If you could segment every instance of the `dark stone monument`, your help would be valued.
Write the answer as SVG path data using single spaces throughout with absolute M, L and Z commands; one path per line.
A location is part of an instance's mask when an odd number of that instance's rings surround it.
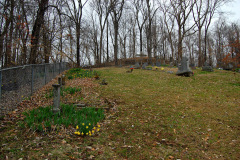
M 137 63 L 136 61 L 134 69 L 135 68 L 136 69 L 140 69 L 140 65 L 138 61 Z
M 211 66 L 206 62 L 205 61 L 203 68 L 202 66 L 202 71 L 213 72 L 213 67 Z
M 225 70 L 233 70 L 234 67 L 233 64 L 230 63 L 228 64 L 222 68 Z
M 142 69 L 146 69 L 146 68 L 148 65 L 148 63 L 146 62 L 142 65 Z
M 169 66 L 170 68 L 174 67 L 174 66 L 173 62 L 170 62 Z
M 163 66 L 166 66 L 165 59 L 163 62 Z
M 180 76 L 184 76 L 189 77 L 193 75 L 193 73 L 189 67 L 189 63 L 188 58 L 184 57 L 182 57 L 181 63 L 182 64 L 178 65 L 178 70 L 176 74 L 176 75 Z

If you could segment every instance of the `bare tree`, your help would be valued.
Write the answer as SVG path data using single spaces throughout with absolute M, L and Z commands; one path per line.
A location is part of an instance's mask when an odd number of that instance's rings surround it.
M 70 18 L 71 21 L 74 22 L 75 26 L 76 34 L 76 46 L 77 48 L 76 53 L 77 65 L 79 68 L 80 64 L 80 38 L 81 26 L 82 16 L 83 8 L 88 1 L 89 0 L 86 0 L 83 4 L 82 0 L 74 1 L 76 0 L 67 0 L 66 2 L 67 10 L 68 8 L 68 13 L 63 14 Z
M 111 13 L 112 19 L 113 24 L 114 28 L 114 56 L 115 65 L 117 66 L 118 64 L 118 41 L 119 27 L 119 23 L 122 16 L 123 6 L 124 8 L 124 2 L 126 1 L 122 0 L 111 0 L 111 2 L 113 6 Z
M 202 66 L 205 60 L 203 60 L 202 51 L 202 27 L 203 27 L 207 17 L 209 10 L 209 0 L 205 1 L 201 0 L 199 0 L 194 3 L 194 9 L 192 10 L 194 21 L 198 29 L 198 50 L 199 48 L 198 55 L 198 66 Z
M 195 26 L 195 24 L 191 25 L 192 26 L 187 26 L 187 23 L 189 19 L 191 13 L 193 9 L 193 7 L 196 2 L 197 1 L 187 0 L 170 0 L 170 5 L 172 8 L 171 13 L 169 14 L 173 14 L 174 17 L 177 23 L 178 29 L 178 61 L 180 61 L 182 57 L 183 49 L 183 41 L 184 37 L 188 36 L 190 30 L 192 30 Z
M 150 59 L 151 62 L 152 54 L 152 39 L 153 41 L 152 34 L 152 22 L 155 15 L 159 7 L 156 8 L 154 4 L 154 0 L 152 5 L 150 0 L 146 0 L 147 10 L 147 15 L 148 23 L 146 27 L 147 47 L 148 56 Z
M 135 11 L 135 17 L 137 22 L 138 30 L 139 28 L 140 40 L 140 55 L 143 55 L 143 33 L 142 33 L 145 22 L 146 24 L 147 18 L 148 18 L 146 13 L 147 11 L 147 9 L 146 8 L 143 0 L 134 0 L 133 5 L 134 3 Z
M 166 29 L 168 33 L 167 39 L 168 37 L 168 42 L 170 43 L 171 53 L 172 53 L 171 56 L 173 58 L 175 57 L 175 53 L 174 44 L 173 35 L 175 34 L 174 31 L 175 21 L 174 23 L 174 18 L 173 13 L 172 15 L 170 11 L 171 7 L 170 9 L 171 6 L 170 5 L 166 5 L 166 3 L 162 2 L 164 3 L 160 4 L 161 6 L 161 10 L 163 13 L 163 21 L 165 25 Z
M 101 60 L 103 48 L 103 38 L 105 26 L 107 22 L 108 18 L 109 15 L 113 6 L 112 7 L 112 2 L 110 1 L 94 0 L 93 2 L 92 0 L 91 7 L 94 9 L 98 16 L 98 19 L 100 27 L 100 41 L 99 50 L 99 54 L 96 58 L 96 65 L 101 64 Z M 107 55 L 107 61 L 109 60 L 108 53 Z M 108 27 L 107 28 L 108 30 Z
M 43 23 L 44 25 L 44 16 L 45 12 L 48 7 L 48 0 L 41 0 L 38 7 L 39 7 L 37 13 L 37 14 L 33 27 L 32 31 L 31 44 L 32 48 L 31 49 L 30 58 L 30 62 L 31 64 L 35 64 L 36 62 L 37 55 L 36 54 L 37 52 L 40 33 L 40 30 Z
M 232 1 L 230 0 L 208 0 L 208 12 L 206 16 L 205 23 L 205 29 L 204 44 L 205 48 L 204 49 L 204 61 L 208 60 L 207 59 L 207 50 L 208 46 L 207 48 L 208 31 L 214 15 L 215 15 L 216 12 L 219 8 L 221 6 L 228 2 Z

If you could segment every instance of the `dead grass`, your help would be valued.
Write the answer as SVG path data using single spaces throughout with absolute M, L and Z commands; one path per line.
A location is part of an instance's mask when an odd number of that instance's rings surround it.
M 32 159 L 37 158 L 82 159 L 240 159 L 240 144 L 239 140 L 240 130 L 239 119 L 240 121 L 240 100 L 239 96 L 240 90 L 240 86 L 236 85 L 240 83 L 240 74 L 234 74 L 230 72 L 216 70 L 214 73 L 206 73 L 199 70 L 194 70 L 194 77 L 179 77 L 174 74 L 167 73 L 168 69 L 176 73 L 176 69 L 172 69 L 164 67 L 164 71 L 133 70 L 133 73 L 126 73 L 126 69 L 113 67 L 97 69 L 101 74 L 101 79 L 105 78 L 109 85 L 101 86 L 97 85 L 99 81 L 87 80 L 71 80 L 66 83 L 70 86 L 80 86 L 85 87 L 83 95 L 85 102 L 99 104 L 110 103 L 116 105 L 108 115 L 106 119 L 103 123 L 102 131 L 96 137 L 87 137 L 83 138 L 72 135 L 71 129 L 66 129 L 64 133 L 41 135 L 37 133 L 30 133 L 21 134 L 27 131 L 16 128 L 16 121 L 10 121 L 10 119 L 1 124 L 1 153 L 0 159 L 10 158 L 28 158 Z M 77 103 L 81 101 L 76 96 L 71 99 Z

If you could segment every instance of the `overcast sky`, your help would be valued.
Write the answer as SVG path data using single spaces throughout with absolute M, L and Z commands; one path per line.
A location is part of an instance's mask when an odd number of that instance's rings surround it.
M 234 0 L 233 2 L 229 3 L 222 7 L 221 8 L 222 11 L 226 12 L 226 15 L 225 16 L 227 21 L 234 22 L 238 22 L 239 25 L 240 23 L 240 0 Z

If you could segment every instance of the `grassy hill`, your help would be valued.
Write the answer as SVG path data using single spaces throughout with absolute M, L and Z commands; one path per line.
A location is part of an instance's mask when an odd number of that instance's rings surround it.
M 159 71 L 140 70 L 134 69 L 132 73 L 125 73 L 130 69 L 112 67 L 95 69 L 100 75 L 100 80 L 86 79 L 75 78 L 67 81 L 67 86 L 78 87 L 82 88 L 82 100 L 87 103 L 105 104 L 110 103 L 113 108 L 106 114 L 106 118 L 101 124 L 102 128 L 96 136 L 89 137 L 80 137 L 73 134 L 74 130 L 71 126 L 64 130 L 66 132 L 44 134 L 28 132 L 16 126 L 16 121 L 3 123 L 4 127 L 1 131 L 1 158 L 11 157 L 18 158 L 28 157 L 29 158 L 39 158 L 80 159 L 240 159 L 240 143 L 239 139 L 240 131 L 240 74 L 236 73 L 219 70 L 212 72 L 204 72 L 199 69 L 194 70 L 194 77 L 180 77 L 168 72 L 170 70 L 176 73 L 177 68 L 164 68 L 164 70 Z M 80 99 L 73 95 L 66 95 L 64 101 L 76 102 Z M 104 78 L 109 85 L 98 85 Z

